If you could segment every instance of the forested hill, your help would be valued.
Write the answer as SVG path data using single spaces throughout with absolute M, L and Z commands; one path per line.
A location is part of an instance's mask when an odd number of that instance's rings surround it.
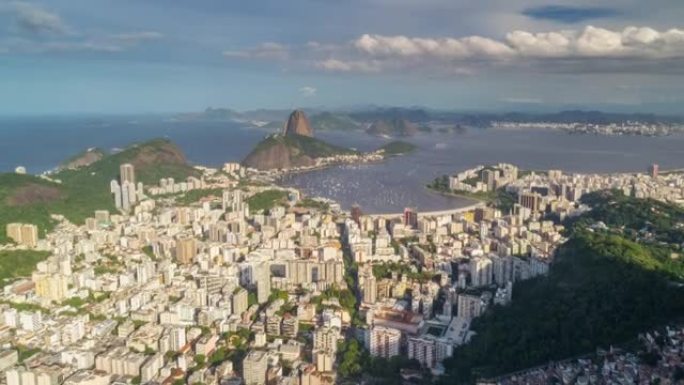
M 75 223 L 81 223 L 96 210 L 104 210 L 115 211 L 113 200 L 110 193 L 110 181 L 119 177 L 119 166 L 123 163 L 132 163 L 135 167 L 137 180 L 147 184 L 156 183 L 163 177 L 173 177 L 180 180 L 192 175 L 199 176 L 199 172 L 188 164 L 182 151 L 173 143 L 165 139 L 157 139 L 133 145 L 118 153 L 106 155 L 102 155 L 99 159 L 82 166 L 62 170 L 55 174 L 51 175 L 52 181 L 30 175 L 22 175 L 11 173 L 0 173 L 0 244 L 8 242 L 5 231 L 6 224 L 14 222 L 35 223 L 43 234 L 54 226 L 54 221 L 50 219 L 50 214 L 60 214 Z
M 631 340 L 639 333 L 684 316 L 684 290 L 678 285 L 672 284 L 683 280 L 684 261 L 679 257 L 684 213 L 679 207 L 654 201 L 629 198 L 615 192 L 607 192 L 586 197 L 596 209 L 585 215 L 571 227 L 569 241 L 561 247 L 548 275 L 515 285 L 513 303 L 506 307 L 495 307 L 473 324 L 477 334 L 469 344 L 456 350 L 454 357 L 446 362 L 447 374 L 442 380 L 443 384 L 469 383 L 480 377 L 490 377 L 594 351 L 598 347 L 606 347 Z

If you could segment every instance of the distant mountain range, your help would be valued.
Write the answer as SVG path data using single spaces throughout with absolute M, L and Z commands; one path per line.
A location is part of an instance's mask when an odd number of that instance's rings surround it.
M 387 119 L 377 120 L 370 126 L 366 132 L 375 136 L 398 136 L 402 137 L 416 135 L 419 131 L 418 127 L 414 124 L 403 118 L 396 118 L 394 119 Z
M 362 128 L 361 122 L 344 113 L 322 112 L 311 116 L 311 124 L 314 129 L 318 131 L 352 130 L 356 130 Z
M 364 109 L 329 111 L 318 109 L 307 109 L 306 113 L 311 116 L 310 124 L 313 129 L 319 131 L 346 130 L 366 130 L 370 135 L 410 136 L 420 131 L 430 131 L 434 129 L 440 132 L 448 132 L 459 131 L 468 127 L 487 128 L 494 122 L 531 123 L 543 123 L 618 124 L 629 121 L 650 124 L 684 124 L 684 117 L 639 113 L 610 113 L 598 111 L 570 110 L 553 113 L 531 113 L 521 112 L 487 113 L 443 111 L 418 108 L 402 108 L 371 107 Z M 246 123 L 256 127 L 281 129 L 291 111 L 265 109 L 241 112 L 222 108 L 209 108 L 202 112 L 178 115 L 176 119 L 185 120 L 234 121 Z

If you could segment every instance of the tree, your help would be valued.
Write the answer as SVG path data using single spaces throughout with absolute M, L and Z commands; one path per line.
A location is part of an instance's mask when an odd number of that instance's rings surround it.
M 342 341 L 338 349 L 341 359 L 338 369 L 339 374 L 343 377 L 353 377 L 357 376 L 361 373 L 363 368 L 362 363 L 362 352 L 358 341 L 354 338 Z

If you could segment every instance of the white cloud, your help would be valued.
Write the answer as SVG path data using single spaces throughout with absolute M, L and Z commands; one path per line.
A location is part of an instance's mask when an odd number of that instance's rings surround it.
M 135 39 L 127 37 L 123 38 L 119 35 L 110 35 L 112 36 L 92 37 L 86 37 L 70 39 L 33 40 L 21 37 L 12 37 L 0 40 L 0 52 L 11 53 L 33 54 L 53 52 L 65 53 L 74 52 L 89 52 L 112 53 L 122 52 L 139 45 L 151 39 L 147 38 L 139 38 Z
M 58 14 L 47 10 L 37 5 L 26 2 L 11 2 L 9 9 L 14 12 L 15 20 L 19 27 L 26 31 L 33 33 L 65 34 L 69 32 L 69 28 Z
M 255 59 L 278 60 L 283 60 L 289 58 L 289 47 L 275 42 L 265 42 L 256 47 L 243 50 L 233 51 L 224 51 L 223 54 L 225 57 L 232 58 Z
M 330 72 L 363 73 L 375 73 L 391 71 L 420 71 L 437 76 L 457 76 L 470 75 L 477 71 L 506 66 L 533 67 L 545 71 L 574 72 L 657 72 L 663 70 L 670 72 L 684 70 L 681 62 L 684 57 L 684 30 L 674 29 L 661 31 L 648 27 L 627 27 L 621 30 L 613 30 L 591 26 L 587 26 L 580 30 L 563 30 L 544 32 L 533 32 L 518 30 L 507 33 L 500 39 L 478 36 L 432 38 L 428 37 L 388 36 L 373 34 L 364 34 L 352 41 L 327 43 L 311 42 L 302 45 L 286 46 L 275 43 L 266 43 L 250 49 L 224 52 L 224 56 L 252 59 L 281 60 L 291 67 L 308 67 Z
M 386 36 L 365 34 L 352 43 L 361 52 L 374 56 L 399 56 L 408 57 L 429 56 L 441 58 L 465 58 L 477 55 L 488 56 L 504 56 L 509 55 L 513 52 L 508 46 L 494 40 L 478 36 L 473 36 L 459 39 L 449 38 L 432 39 L 428 38 L 411 38 L 404 36 Z
M 325 60 L 317 61 L 314 66 L 327 71 L 342 72 L 377 72 L 381 70 L 381 64 L 377 61 L 349 60 L 327 59 Z
M 120 52 L 145 42 L 159 39 L 163 37 L 161 33 L 154 31 L 147 31 L 103 34 L 87 33 L 73 28 L 64 21 L 60 15 L 34 3 L 23 1 L 14 1 L 4 2 L 0 0 L 0 14 L 7 15 L 9 22 L 5 29 L 8 35 L 0 39 L 0 52 L 9 53 L 13 52 L 26 54 L 52 52 L 103 52 L 107 53 Z M 1 31 L 4 26 L 0 26 Z
M 507 43 L 520 55 L 534 57 L 556 57 L 563 56 L 567 51 L 572 38 L 571 36 L 572 32 L 557 32 L 539 33 L 535 34 L 524 31 L 515 31 L 507 34 L 506 39 Z
M 317 92 L 317 88 L 309 86 L 304 86 L 299 89 L 300 94 L 305 97 L 312 97 L 316 96 Z
M 373 57 L 416 57 L 446 59 L 491 59 L 495 60 L 514 59 L 573 58 L 663 58 L 684 57 L 684 30 L 673 29 L 661 32 L 647 27 L 628 27 L 621 31 L 614 31 L 587 25 L 582 31 L 558 31 L 539 33 L 533 33 L 525 31 L 515 31 L 508 33 L 504 39 L 500 41 L 480 36 L 472 36 L 460 38 L 412 38 L 404 36 L 363 35 L 352 43 L 361 53 Z

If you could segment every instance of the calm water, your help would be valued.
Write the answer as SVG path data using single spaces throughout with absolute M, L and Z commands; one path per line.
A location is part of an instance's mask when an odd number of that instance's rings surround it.
M 420 148 L 415 153 L 378 164 L 338 167 L 286 177 L 283 183 L 301 188 L 311 194 L 324 196 L 337 200 L 346 208 L 358 202 L 365 212 L 399 212 L 406 206 L 417 206 L 419 210 L 428 211 L 464 206 L 468 200 L 444 197 L 427 191 L 423 186 L 437 176 L 447 174 L 481 164 L 508 162 L 527 169 L 559 168 L 567 171 L 588 172 L 644 171 L 650 163 L 659 163 L 663 169 L 684 167 L 684 135 L 655 138 L 570 135 L 551 131 L 470 130 L 463 134 L 437 134 L 421 135 L 409 140 Z M 89 147 L 120 148 L 133 142 L 159 137 L 166 137 L 178 143 L 191 162 L 213 166 L 242 159 L 268 131 L 222 122 L 176 122 L 161 118 L 80 118 L 0 119 L 0 171 L 8 171 L 21 164 L 34 174 L 53 168 L 63 160 Z M 388 140 L 371 137 L 361 132 L 321 133 L 317 136 L 332 143 L 367 151 L 378 147 Z
M 169 138 L 181 147 L 190 161 L 194 163 L 215 166 L 229 160 L 242 159 L 261 138 L 269 132 L 252 128 L 243 128 L 237 124 L 224 122 L 179 122 L 157 117 L 108 117 L 106 118 L 60 118 L 0 119 L 0 171 L 14 170 L 17 165 L 25 166 L 30 173 L 39 173 L 52 169 L 68 158 L 90 147 L 98 147 L 108 150 L 125 147 L 132 143 L 160 137 Z
M 406 206 L 417 206 L 419 210 L 430 211 L 465 205 L 467 201 L 436 196 L 423 187 L 437 176 L 452 173 L 478 165 L 502 162 L 513 163 L 524 169 L 545 169 L 556 168 L 568 171 L 591 172 L 645 171 L 650 163 L 659 163 L 662 169 L 684 167 L 684 136 L 680 135 L 656 138 L 573 135 L 550 131 L 537 131 L 471 130 L 463 134 L 438 134 L 422 135 L 411 140 L 420 149 L 409 155 L 396 158 L 381 164 L 357 166 L 345 166 L 287 177 L 284 183 L 300 187 L 313 194 L 330 197 L 337 200 L 347 207 L 356 202 L 367 212 L 397 212 Z

